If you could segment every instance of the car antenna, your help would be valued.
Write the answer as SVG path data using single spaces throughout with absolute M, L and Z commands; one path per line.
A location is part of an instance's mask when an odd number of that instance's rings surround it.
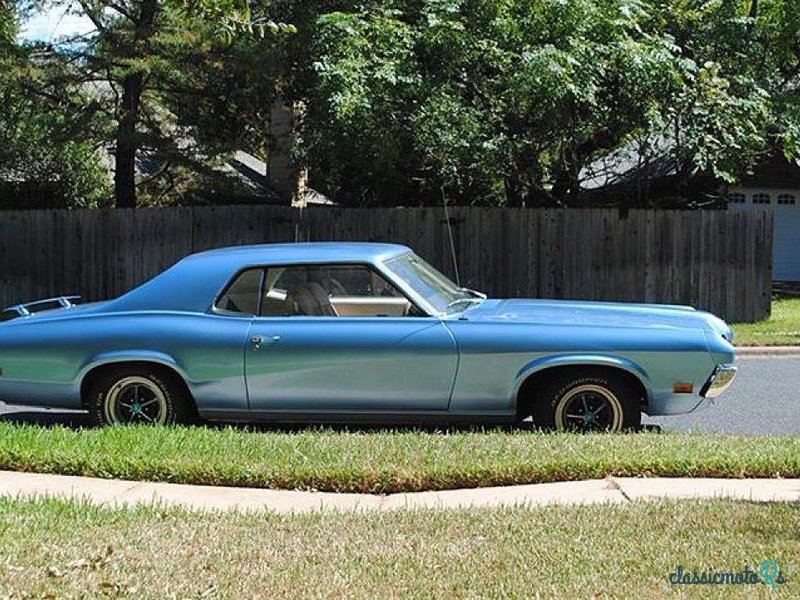
M 460 274 L 459 272 L 457 256 L 454 242 L 454 238 L 452 224 L 449 213 L 448 205 L 444 183 L 441 187 L 441 191 L 444 208 L 445 218 L 447 227 L 452 258 L 457 286 L 461 287 Z

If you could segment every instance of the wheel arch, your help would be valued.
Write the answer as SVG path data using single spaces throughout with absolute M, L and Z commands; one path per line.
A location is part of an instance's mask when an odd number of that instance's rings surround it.
M 548 378 L 567 370 L 577 370 L 582 368 L 606 370 L 622 375 L 638 388 L 642 395 L 642 406 L 644 410 L 652 398 L 652 391 L 647 373 L 641 366 L 626 358 L 602 355 L 560 355 L 542 358 L 527 364 L 519 372 L 516 379 L 512 401 L 518 416 L 525 417 L 522 413 L 527 410 L 526 406 L 532 401 L 532 390 L 536 389 L 537 385 Z
M 175 360 L 170 356 L 162 353 L 146 352 L 126 352 L 124 353 L 112 353 L 96 357 L 82 369 L 79 378 L 79 384 L 81 404 L 85 409 L 90 386 L 97 376 L 110 370 L 125 366 L 150 368 L 167 374 L 175 380 L 182 387 L 187 399 L 196 407 L 196 402 L 187 381 L 186 375 Z

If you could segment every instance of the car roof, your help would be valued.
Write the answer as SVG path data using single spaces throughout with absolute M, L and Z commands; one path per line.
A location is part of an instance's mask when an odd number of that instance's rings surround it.
M 410 252 L 406 246 L 391 244 L 369 243 L 313 242 L 309 243 L 275 244 L 221 248 L 190 255 L 159 275 L 114 301 L 108 306 L 107 310 L 125 311 L 152 310 L 206 311 L 217 295 L 236 273 L 244 269 L 261 266 L 277 265 L 352 262 L 376 263 Z
M 218 260 L 228 259 L 232 262 L 238 264 L 251 263 L 272 264 L 345 261 L 350 262 L 379 262 L 409 252 L 409 247 L 397 244 L 362 242 L 301 242 L 295 243 L 269 244 L 229 247 L 210 250 L 191 255 L 183 260 L 205 260 L 211 258 Z

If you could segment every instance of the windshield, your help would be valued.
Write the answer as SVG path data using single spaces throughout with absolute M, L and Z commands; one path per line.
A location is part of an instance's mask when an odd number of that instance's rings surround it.
M 411 252 L 399 257 L 391 259 L 385 263 L 388 269 L 409 285 L 416 293 L 422 297 L 439 313 L 451 313 L 460 312 L 472 305 L 480 303 L 486 297 L 477 292 L 459 287 L 446 276 L 422 259 Z

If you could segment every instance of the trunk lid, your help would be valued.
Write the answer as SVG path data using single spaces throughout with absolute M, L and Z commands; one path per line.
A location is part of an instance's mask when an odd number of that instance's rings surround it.
M 32 320 L 38 321 L 63 318 L 94 313 L 106 306 L 109 302 L 100 302 L 78 305 L 63 303 L 61 298 L 56 298 L 9 307 L 0 311 L 0 326 L 7 324 L 17 323 L 21 320 L 25 322 Z

